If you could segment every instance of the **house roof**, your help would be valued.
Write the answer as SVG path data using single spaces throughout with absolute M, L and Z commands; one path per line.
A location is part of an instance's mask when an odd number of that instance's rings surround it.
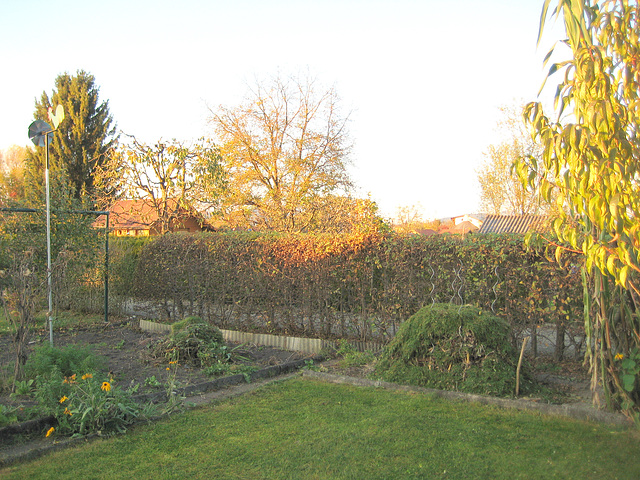
M 478 227 L 470 221 L 465 221 L 455 225 L 450 225 L 444 226 L 440 228 L 439 233 L 464 234 L 478 231 Z
M 478 233 L 513 233 L 524 234 L 531 230 L 538 231 L 547 230 L 548 217 L 543 215 L 488 215 L 485 219 Z
M 456 219 L 459 219 L 467 217 L 468 218 L 474 219 L 482 223 L 487 216 L 487 214 L 481 213 L 474 213 L 472 214 L 467 214 L 459 215 L 449 218 L 455 222 Z
M 438 234 L 438 231 L 437 231 L 433 229 L 427 228 L 425 229 L 419 229 L 412 233 L 425 236 L 430 236 Z
M 149 199 L 135 199 L 133 200 L 119 200 L 109 209 L 110 213 L 110 228 L 134 230 L 147 230 L 160 219 L 156 210 Z M 104 228 L 106 220 L 106 215 L 99 215 L 93 225 L 98 228 Z M 183 213 L 186 209 L 177 206 L 177 201 L 174 199 L 168 199 L 168 206 L 170 210 L 182 209 Z M 204 219 L 195 210 L 191 209 L 189 215 L 197 219 L 199 222 L 204 223 Z
M 464 221 L 454 226 L 450 231 L 453 233 L 457 233 L 464 234 L 472 232 L 478 231 L 478 226 L 473 223 L 470 221 Z

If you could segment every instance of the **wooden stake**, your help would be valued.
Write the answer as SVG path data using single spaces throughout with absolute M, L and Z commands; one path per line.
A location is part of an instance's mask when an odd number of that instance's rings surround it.
M 525 348 L 527 343 L 530 337 L 526 336 L 523 340 L 523 342 L 521 350 L 517 367 L 516 376 L 516 388 L 515 392 L 516 398 L 519 394 L 520 371 Z

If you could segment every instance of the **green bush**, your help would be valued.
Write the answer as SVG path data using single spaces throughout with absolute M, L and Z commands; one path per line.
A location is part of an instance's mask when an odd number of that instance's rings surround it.
M 512 396 L 515 392 L 518 353 L 511 344 L 509 325 L 504 321 L 476 307 L 447 304 L 435 304 L 420 310 L 403 324 L 395 337 L 385 349 L 376 367 L 376 375 L 387 381 L 411 384 L 433 388 L 455 390 L 472 393 L 503 396 Z M 526 393 L 534 384 L 525 365 L 521 374 L 520 391 Z
M 55 370 L 59 371 L 63 376 L 69 377 L 78 371 L 94 373 L 102 369 L 105 363 L 104 358 L 100 357 L 93 352 L 91 347 L 87 345 L 70 345 L 63 347 L 53 347 L 47 344 L 35 348 L 33 353 L 29 357 L 25 365 L 25 374 L 27 378 L 35 378 L 39 376 L 45 376 L 50 374 Z
M 18 417 L 16 412 L 19 407 L 15 407 L 7 406 L 0 404 L 0 427 L 3 427 L 9 425 L 18 421 Z
M 111 294 L 125 296 L 129 296 L 138 281 L 136 277 L 136 270 L 141 251 L 156 239 L 153 237 L 121 237 L 111 236 L 109 240 L 110 242 L 109 270 Z
M 183 320 L 176 322 L 171 325 L 171 334 L 174 335 L 183 330 L 187 327 L 191 325 L 196 325 L 200 324 L 205 325 L 207 324 L 201 319 L 203 318 L 196 316 L 186 316 Z M 218 342 L 222 340 L 222 335 L 220 332 L 220 339 Z

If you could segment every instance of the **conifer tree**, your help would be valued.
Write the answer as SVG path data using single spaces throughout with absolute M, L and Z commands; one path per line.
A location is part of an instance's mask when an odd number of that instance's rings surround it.
M 59 126 L 49 147 L 50 163 L 50 173 L 53 185 L 66 190 L 69 196 L 79 200 L 94 194 L 93 174 L 106 160 L 106 154 L 117 142 L 115 124 L 109 110 L 108 101 L 99 101 L 99 91 L 94 76 L 80 69 L 75 76 L 65 73 L 58 76 L 55 81 L 55 88 L 50 98 L 44 91 L 40 100 L 36 101 L 34 119 L 48 120 L 48 109 L 60 105 L 64 106 L 65 118 Z M 45 155 L 45 148 L 33 148 L 27 159 L 27 193 L 34 200 L 42 197 L 44 179 Z

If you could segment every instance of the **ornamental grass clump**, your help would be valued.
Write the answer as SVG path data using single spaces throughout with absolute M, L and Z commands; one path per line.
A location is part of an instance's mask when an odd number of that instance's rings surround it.
M 462 391 L 471 393 L 502 396 L 513 396 L 516 388 L 516 371 L 518 360 L 518 353 L 511 343 L 509 326 L 506 322 L 476 307 L 447 304 L 436 304 L 423 308 L 401 325 L 397 334 L 383 352 L 376 366 L 376 376 L 386 381 L 410 384 L 433 388 Z M 523 394 L 532 391 L 534 383 L 526 365 L 521 369 L 520 390 Z

